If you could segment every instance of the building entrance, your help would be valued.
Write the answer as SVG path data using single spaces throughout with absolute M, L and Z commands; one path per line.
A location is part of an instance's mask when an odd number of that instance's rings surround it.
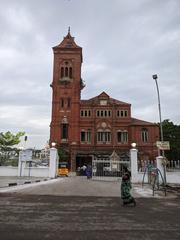
M 78 155 L 76 158 L 76 170 L 78 167 L 82 167 L 84 165 L 88 166 L 89 165 L 93 166 L 92 165 L 92 156 L 84 155 Z
M 86 155 L 78 155 L 76 158 L 76 171 L 77 175 L 86 175 L 86 168 L 92 168 L 92 156 Z

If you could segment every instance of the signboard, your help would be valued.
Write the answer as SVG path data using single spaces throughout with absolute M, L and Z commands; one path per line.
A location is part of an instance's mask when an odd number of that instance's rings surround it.
M 118 166 L 117 164 L 112 164 L 112 168 L 113 170 L 117 170 Z
M 20 161 L 31 161 L 32 159 L 32 150 L 31 149 L 28 149 L 20 151 L 19 155 L 20 157 Z
M 170 146 L 169 141 L 158 141 L 157 140 L 156 145 L 160 150 L 170 150 Z

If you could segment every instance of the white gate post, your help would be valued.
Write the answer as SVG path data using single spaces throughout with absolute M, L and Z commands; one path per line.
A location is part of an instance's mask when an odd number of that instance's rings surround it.
M 132 148 L 131 150 L 130 148 L 130 153 L 131 169 L 131 179 L 132 183 L 134 183 L 138 182 L 138 167 L 137 154 L 138 150 L 134 148 Z
M 52 147 L 51 149 L 50 147 L 50 153 L 49 168 L 49 178 L 55 178 L 57 176 L 58 162 L 58 153 L 56 148 Z
M 162 156 L 158 156 L 157 158 L 156 156 L 156 161 L 157 167 L 160 171 L 164 179 L 165 182 L 165 175 L 164 177 L 165 172 L 164 174 L 164 168 L 163 163 L 164 157 Z M 160 178 L 159 176 L 159 181 L 162 182 L 161 176 Z
M 18 177 L 20 177 L 24 176 L 24 170 L 26 163 L 24 158 L 23 160 L 23 157 L 24 151 L 20 151 L 19 154 L 18 169 Z

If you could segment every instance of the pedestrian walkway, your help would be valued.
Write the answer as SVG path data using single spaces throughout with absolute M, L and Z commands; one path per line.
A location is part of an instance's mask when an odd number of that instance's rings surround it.
M 95 181 L 91 179 L 87 179 L 86 177 L 82 176 L 77 176 L 73 177 L 66 177 L 48 180 L 44 182 L 44 179 L 31 179 L 31 184 L 25 184 L 12 187 L 6 187 L 0 188 L 0 192 L 18 192 L 23 194 L 44 195 L 67 196 L 83 196 L 106 197 L 120 197 L 121 193 L 120 189 L 121 181 L 116 181 L 112 182 L 104 181 Z M 141 184 L 133 184 L 132 187 L 132 194 L 136 199 L 141 197 L 146 198 L 165 198 L 164 193 L 161 191 L 155 192 L 155 196 L 152 195 L 152 188 L 148 185 L 143 185 L 143 188 Z M 28 179 L 24 178 L 22 179 L 15 179 L 21 182 L 28 181 Z M 168 192 L 167 197 L 175 197 L 175 194 L 169 193 Z M 8 180 L 4 180 L 4 185 L 7 185 Z M 3 184 L 1 181 L 1 187 Z M 16 180 L 12 178 L 11 180 Z
M 39 182 L 41 181 L 48 180 L 47 178 L 43 178 L 31 177 L 13 177 L 15 176 L 9 177 L 2 177 L 1 175 L 0 180 L 0 189 L 3 188 L 9 187 L 10 186 L 21 185 L 29 183 Z

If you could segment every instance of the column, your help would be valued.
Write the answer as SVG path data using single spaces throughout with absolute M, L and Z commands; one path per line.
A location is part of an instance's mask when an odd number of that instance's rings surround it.
M 166 171 L 165 166 L 163 166 L 164 162 L 164 157 L 163 156 L 160 156 L 156 157 L 157 168 L 159 169 L 164 179 L 163 179 L 166 184 L 166 175 L 165 177 Z M 159 182 L 162 182 L 161 176 L 159 176 Z
M 58 157 L 58 153 L 56 148 L 52 147 L 51 149 L 50 147 L 50 153 L 49 168 L 49 178 L 55 178 L 57 175 L 58 163 L 59 163 L 58 159 L 59 161 Z
M 131 179 L 132 183 L 134 183 L 138 182 L 138 168 L 137 153 L 137 149 L 133 148 L 131 150 L 130 148 L 130 153 L 131 169 Z

